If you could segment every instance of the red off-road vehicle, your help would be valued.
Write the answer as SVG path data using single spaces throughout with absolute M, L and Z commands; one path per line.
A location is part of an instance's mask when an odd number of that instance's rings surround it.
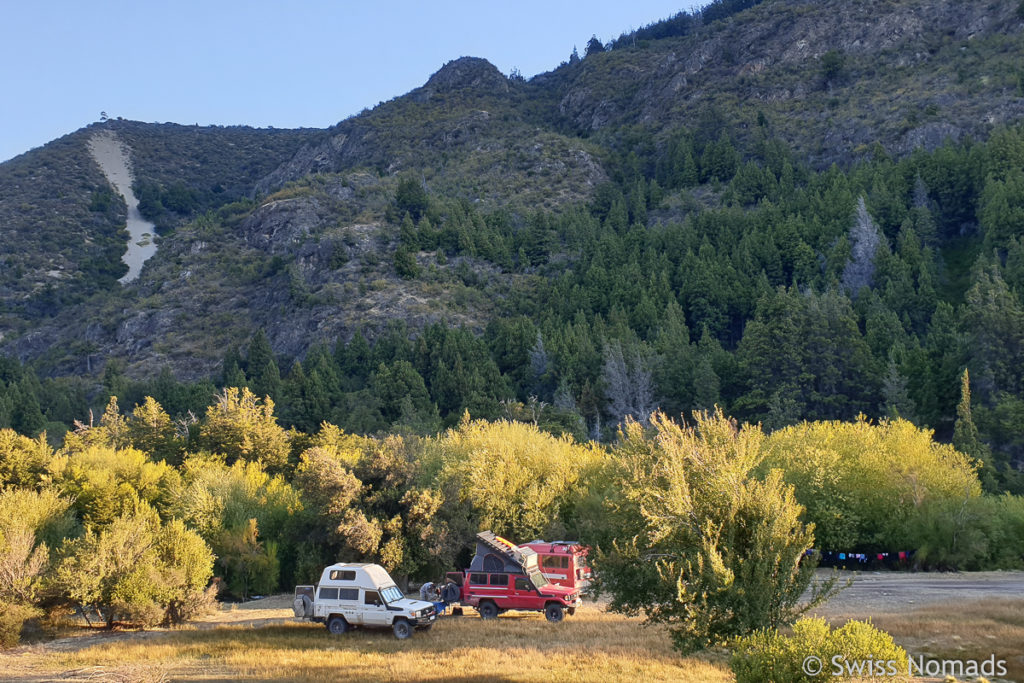
M 550 541 L 535 540 L 522 545 L 535 551 L 539 557 L 539 565 L 545 577 L 551 583 L 584 592 L 589 586 L 592 575 L 587 558 L 589 549 L 575 541 Z
M 458 587 L 458 600 L 461 604 L 475 607 L 483 619 L 491 619 L 508 610 L 542 611 L 548 620 L 554 622 L 561 621 L 565 613 L 572 615 L 581 602 L 578 590 L 550 583 L 540 568 L 538 554 L 529 547 L 518 546 L 488 531 L 477 534 L 477 552 L 468 570 L 464 572 L 451 572 L 446 575 L 448 581 Z

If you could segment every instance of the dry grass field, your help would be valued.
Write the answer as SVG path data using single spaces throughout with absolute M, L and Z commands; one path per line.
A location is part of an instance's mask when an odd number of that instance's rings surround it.
M 540 614 L 507 614 L 492 622 L 481 621 L 471 609 L 464 617 L 445 618 L 428 633 L 419 632 L 410 640 L 398 641 L 387 631 L 361 631 L 333 637 L 322 626 L 294 622 L 286 595 L 227 607 L 183 629 L 108 633 L 80 629 L 77 635 L 0 654 L 0 680 L 80 680 L 129 681 L 262 679 L 372 681 L 670 681 L 716 682 L 734 680 L 722 653 L 683 658 L 674 653 L 663 629 L 643 626 L 639 620 L 606 613 L 600 605 L 589 604 L 560 624 L 548 624 Z M 912 654 L 937 659 L 984 659 L 993 654 L 1008 661 L 1008 680 L 1024 681 L 1024 596 L 1013 594 L 1024 575 L 995 573 L 982 579 L 968 575 L 900 575 L 864 580 L 862 588 L 842 595 L 818 612 L 838 625 L 850 618 L 871 618 L 875 625 L 889 632 Z M 964 586 L 990 585 L 997 594 L 982 599 L 969 590 L 959 591 L 967 601 L 937 600 L 936 580 Z
M 971 602 L 956 602 L 919 608 L 905 613 L 884 613 L 873 616 L 872 623 L 888 633 L 913 656 L 923 656 L 927 659 L 944 660 L 983 660 L 993 655 L 1006 661 L 1008 680 L 1024 681 L 1024 596 L 1015 600 L 993 599 Z
M 199 680 L 278 679 L 369 681 L 678 681 L 729 681 L 733 679 L 723 656 L 679 658 L 663 630 L 644 627 L 638 621 L 607 613 L 589 604 L 559 624 L 548 624 L 540 614 L 509 614 L 487 623 L 468 610 L 465 617 L 446 618 L 427 633 L 419 632 L 408 641 L 397 641 L 389 631 L 360 631 L 332 637 L 322 625 L 276 622 L 289 611 L 260 609 L 260 617 L 249 617 L 243 608 L 226 614 L 227 624 L 199 624 L 184 630 L 67 640 L 60 646 L 30 646 L 0 658 L 0 678 L 23 680 Z M 256 621 L 268 619 L 272 622 L 253 629 Z

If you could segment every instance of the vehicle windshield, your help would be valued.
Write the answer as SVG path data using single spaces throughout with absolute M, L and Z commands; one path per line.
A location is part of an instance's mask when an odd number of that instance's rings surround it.
M 527 573 L 534 586 L 539 589 L 542 588 L 550 583 L 541 571 L 535 568 L 529 568 Z
M 404 594 L 395 586 L 390 586 L 381 590 L 380 594 L 386 604 L 395 602 L 404 598 Z
M 535 587 L 539 589 L 550 583 L 539 568 L 538 555 L 532 553 L 526 557 L 524 564 L 524 570 L 530 578 Z

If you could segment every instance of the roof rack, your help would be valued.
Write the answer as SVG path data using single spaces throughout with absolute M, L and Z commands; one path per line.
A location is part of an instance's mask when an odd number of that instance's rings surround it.
M 528 558 L 532 557 L 537 555 L 536 551 L 530 548 L 517 545 L 508 540 L 498 536 L 490 531 L 484 531 L 477 534 L 478 540 L 489 548 L 512 559 L 515 563 L 524 568 L 528 567 Z

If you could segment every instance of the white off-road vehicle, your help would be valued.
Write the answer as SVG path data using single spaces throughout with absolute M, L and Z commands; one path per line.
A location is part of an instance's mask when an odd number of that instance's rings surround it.
M 397 638 L 402 639 L 410 637 L 415 629 L 428 630 L 437 618 L 434 603 L 406 598 L 385 569 L 376 564 L 354 563 L 338 563 L 325 568 L 317 586 L 304 585 L 296 586 L 293 607 L 295 617 L 325 624 L 330 633 L 341 634 L 355 627 L 390 627 Z

